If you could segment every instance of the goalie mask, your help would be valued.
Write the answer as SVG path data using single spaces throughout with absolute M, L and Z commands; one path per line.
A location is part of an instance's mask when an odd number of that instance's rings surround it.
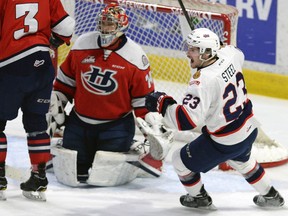
M 187 52 L 187 51 L 193 47 L 198 47 L 199 49 L 200 59 L 203 61 L 207 61 L 213 58 L 217 53 L 217 52 L 220 48 L 220 41 L 218 36 L 213 32 L 206 28 L 200 28 L 193 30 L 187 37 L 187 38 L 184 42 L 183 47 L 182 49 Z M 204 53 L 209 53 L 210 51 L 210 58 L 205 60 L 201 58 Z
M 126 15 L 126 11 L 116 3 L 111 3 L 103 9 L 101 11 L 98 15 L 96 19 L 97 23 L 97 30 L 100 32 L 101 44 L 102 47 L 106 47 L 112 44 L 115 40 L 117 38 L 121 36 L 127 28 L 129 24 L 128 16 Z

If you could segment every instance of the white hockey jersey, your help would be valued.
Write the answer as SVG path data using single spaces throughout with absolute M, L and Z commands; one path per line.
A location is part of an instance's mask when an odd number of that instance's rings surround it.
M 229 45 L 222 48 L 217 52 L 218 60 L 211 65 L 199 69 L 193 74 L 188 86 L 187 91 L 181 105 L 175 104 L 167 108 L 164 120 L 170 127 L 174 127 L 180 130 L 190 130 L 200 125 L 205 125 L 207 131 L 213 140 L 219 143 L 227 145 L 231 145 L 239 143 L 249 136 L 252 131 L 257 127 L 257 123 L 253 116 L 252 103 L 247 97 L 247 92 L 242 71 L 242 67 L 244 60 L 244 54 L 238 49 L 233 46 Z

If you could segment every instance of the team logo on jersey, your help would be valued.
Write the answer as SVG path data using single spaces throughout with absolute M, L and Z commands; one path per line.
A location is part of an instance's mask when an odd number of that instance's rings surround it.
M 93 56 L 88 56 L 84 59 L 83 59 L 81 63 L 86 64 L 95 63 L 95 57 Z
M 116 81 L 113 76 L 118 72 L 110 70 L 106 70 L 102 71 L 100 67 L 90 66 L 91 70 L 86 72 L 82 72 L 81 75 L 81 80 L 83 85 L 86 90 L 94 94 L 101 95 L 107 95 L 111 94 L 117 90 L 118 86 L 118 85 L 117 81 Z
M 194 80 L 195 79 L 199 78 L 201 74 L 201 70 L 199 70 L 195 72 L 193 76 Z
M 142 59 L 143 66 L 145 66 L 149 64 L 148 58 L 144 55 L 143 54 Z
M 34 63 L 34 67 L 38 67 L 44 64 L 45 62 L 45 60 L 36 60 Z

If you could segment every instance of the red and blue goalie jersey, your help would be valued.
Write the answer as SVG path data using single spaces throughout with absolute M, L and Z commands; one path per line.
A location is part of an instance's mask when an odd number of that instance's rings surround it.
M 154 91 L 154 85 L 150 71 L 150 65 L 146 55 L 140 46 L 124 35 L 122 35 L 113 51 L 101 48 L 99 45 L 99 32 L 92 32 L 84 34 L 78 38 L 68 55 L 58 71 L 56 80 L 54 84 L 54 90 L 58 90 L 67 95 L 70 99 L 74 98 L 74 110 L 80 119 L 87 123 L 96 124 L 121 118 L 134 110 L 136 117 L 144 117 L 148 111 L 145 107 L 145 95 Z

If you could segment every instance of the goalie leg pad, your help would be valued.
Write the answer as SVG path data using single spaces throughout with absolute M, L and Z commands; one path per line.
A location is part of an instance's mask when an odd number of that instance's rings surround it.
M 51 154 L 54 156 L 52 160 L 54 172 L 57 179 L 62 184 L 74 187 L 78 186 L 80 184 L 78 180 L 77 179 L 77 151 L 66 149 L 62 147 L 58 146 L 53 146 L 55 147 L 51 147 Z
M 125 184 L 130 182 L 136 178 L 138 174 L 139 170 L 138 168 L 130 164 L 129 162 L 138 161 L 139 154 L 134 154 L 115 152 L 101 151 L 97 151 L 95 155 L 92 167 L 90 171 L 89 177 L 87 181 L 87 184 L 98 186 L 116 186 Z

